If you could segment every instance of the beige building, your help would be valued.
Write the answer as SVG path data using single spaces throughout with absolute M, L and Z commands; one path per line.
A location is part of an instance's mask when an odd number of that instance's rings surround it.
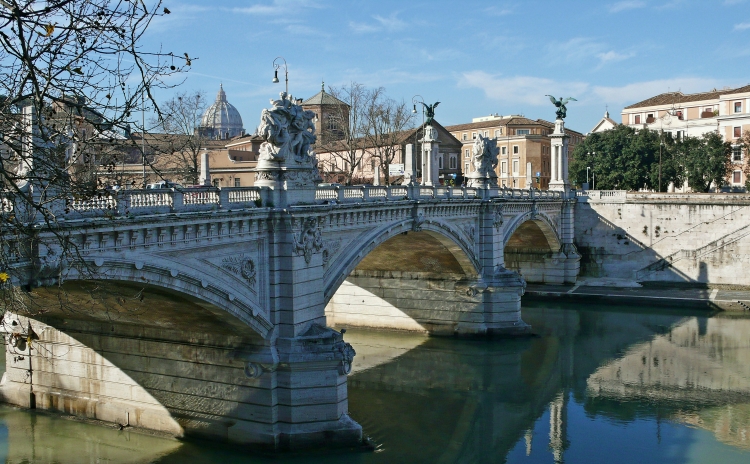
M 746 162 L 746 156 L 739 143 L 739 139 L 750 127 L 750 85 L 738 88 L 727 88 L 692 94 L 686 94 L 675 92 L 660 94 L 624 108 L 622 112 L 622 123 L 635 128 L 646 128 L 671 134 L 675 138 L 686 136 L 698 137 L 707 132 L 716 131 L 734 145 L 732 157 L 733 171 L 727 180 L 732 187 L 739 188 L 745 185 L 746 178 L 743 169 Z
M 438 181 L 442 184 L 446 184 L 453 179 L 460 179 L 462 173 L 460 160 L 462 144 L 444 127 L 433 119 L 432 126 L 436 130 L 439 142 L 438 157 L 435 161 L 438 169 Z M 346 146 L 336 141 L 318 146 L 315 151 L 318 157 L 321 174 L 325 181 L 343 183 L 346 177 L 347 165 Z M 393 159 L 391 166 L 402 166 L 408 171 L 405 161 L 406 145 L 410 144 L 414 146 L 414 158 L 416 174 L 418 179 L 422 178 L 421 169 L 422 161 L 420 156 L 421 150 L 422 126 L 399 132 L 391 138 L 395 143 L 392 147 Z M 353 177 L 353 183 L 376 183 L 374 179 L 376 169 L 379 165 L 380 161 L 377 155 L 377 148 L 372 146 L 367 139 L 359 139 L 359 143 L 354 146 L 362 147 L 356 151 L 355 157 L 360 163 L 355 169 Z M 389 176 L 391 182 L 400 183 L 403 174 Z M 384 183 L 386 173 L 385 168 L 381 166 L 380 173 L 380 184 Z
M 499 153 L 497 171 L 499 185 L 514 188 L 527 188 L 532 187 L 545 189 L 549 187 L 551 171 L 551 152 L 550 135 L 554 129 L 554 123 L 540 119 L 534 120 L 518 115 L 501 116 L 496 114 L 485 117 L 474 118 L 472 123 L 456 125 L 445 127 L 451 134 L 462 143 L 460 161 L 464 173 L 472 172 L 474 168 L 471 162 L 472 148 L 477 135 L 498 139 Z M 569 139 L 569 153 L 571 153 L 576 145 L 582 141 L 583 135 L 579 132 L 566 129 Z

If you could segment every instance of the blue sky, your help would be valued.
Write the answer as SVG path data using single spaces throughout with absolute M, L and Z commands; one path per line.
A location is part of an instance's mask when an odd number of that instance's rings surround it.
M 370 1 L 290 0 L 179 2 L 165 1 L 172 14 L 156 21 L 146 37 L 145 48 L 159 47 L 196 58 L 181 90 L 203 89 L 213 99 L 222 81 L 229 100 L 241 112 L 246 130 L 254 131 L 262 108 L 283 89 L 283 84 L 272 84 L 274 57 L 283 56 L 288 63 L 291 94 L 304 99 L 319 91 L 322 80 L 335 87 L 355 80 L 370 87 L 384 86 L 391 97 L 408 101 L 418 93 L 428 102 L 442 101 L 435 118 L 444 125 L 470 122 L 472 118 L 492 114 L 522 114 L 531 118 L 554 119 L 554 109 L 545 94 L 576 98 L 580 101 L 569 104 L 567 126 L 585 133 L 602 117 L 606 104 L 616 120 L 623 107 L 662 92 L 680 90 L 687 93 L 750 84 L 750 0 L 626 0 L 424 1 Z M 168 91 L 157 95 L 162 100 L 172 96 Z

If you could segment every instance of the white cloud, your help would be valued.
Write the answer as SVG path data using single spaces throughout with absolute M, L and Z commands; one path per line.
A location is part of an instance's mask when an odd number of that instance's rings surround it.
M 406 22 L 405 22 L 397 17 L 397 13 L 393 13 L 388 17 L 384 17 L 377 15 L 374 16 L 374 18 L 381 26 L 387 30 L 392 31 L 402 29 L 406 27 Z
M 616 3 L 610 6 L 609 9 L 610 13 L 615 13 L 628 10 L 642 8 L 646 6 L 646 2 L 639 0 L 625 0 Z
M 532 105 L 539 106 L 549 103 L 549 99 L 544 95 L 554 92 L 555 95 L 576 96 L 583 95 L 589 87 L 588 83 L 578 82 L 569 82 L 565 83 L 557 82 L 551 79 L 531 76 L 516 76 L 508 77 L 491 75 L 483 71 L 470 71 L 462 74 L 458 85 L 482 89 L 488 98 L 508 103 Z
M 575 62 L 581 62 L 586 60 L 595 59 L 599 61 L 599 68 L 609 63 L 621 61 L 635 56 L 635 52 L 630 52 L 624 53 L 611 50 L 603 43 L 598 42 L 590 38 L 580 37 L 571 39 L 566 42 L 560 43 L 556 42 L 548 46 L 551 60 L 568 63 Z
M 378 31 L 380 29 L 376 26 L 371 24 L 353 22 L 349 22 L 349 26 L 354 32 L 359 33 L 369 33 Z
M 350 21 L 349 26 L 355 33 L 371 33 L 383 30 L 391 31 L 395 31 L 403 29 L 407 26 L 407 23 L 398 17 L 398 13 L 393 13 L 387 17 L 376 15 L 372 17 L 375 21 L 375 23 L 365 23 Z
M 597 54 L 597 58 L 599 58 L 601 65 L 612 62 L 617 62 L 625 60 L 635 56 L 635 53 L 632 52 L 628 53 L 619 53 L 611 50 L 606 52 Z
M 677 78 L 638 82 L 624 85 L 625 86 L 591 86 L 591 92 L 603 101 L 613 104 L 632 104 L 650 97 L 671 91 L 680 91 L 684 93 L 694 93 L 708 91 L 720 85 L 719 80 L 706 78 Z
M 493 16 L 504 16 L 512 14 L 512 10 L 509 8 L 497 6 L 491 6 L 483 10 L 486 15 Z
M 558 97 L 574 96 L 583 104 L 617 104 L 628 105 L 665 92 L 681 90 L 684 94 L 707 91 L 720 85 L 719 80 L 715 79 L 690 77 L 637 82 L 620 86 L 604 86 L 583 82 L 563 82 L 543 77 L 529 76 L 514 76 L 508 77 L 489 74 L 483 71 L 470 71 L 462 74 L 459 80 L 459 86 L 480 88 L 488 98 L 508 104 L 521 104 L 539 106 L 550 104 L 545 94 L 553 94 Z
M 282 15 L 287 16 L 291 12 L 298 11 L 304 8 L 321 8 L 321 6 L 315 2 L 308 0 L 274 0 L 270 3 L 262 4 L 258 3 L 245 7 L 236 7 L 227 10 L 233 13 L 253 15 Z
M 737 24 L 734 26 L 734 30 L 743 30 L 750 29 L 750 22 L 746 23 L 741 23 Z

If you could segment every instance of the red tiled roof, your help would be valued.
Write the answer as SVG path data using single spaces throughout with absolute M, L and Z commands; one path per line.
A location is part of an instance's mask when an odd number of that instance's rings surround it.
M 723 95 L 738 93 L 750 92 L 750 84 L 736 89 L 723 89 L 719 90 L 715 89 L 711 91 L 691 94 L 684 94 L 681 92 L 672 92 L 664 93 L 625 107 L 624 109 L 628 109 L 661 105 L 679 104 L 684 103 L 698 101 L 718 99 Z

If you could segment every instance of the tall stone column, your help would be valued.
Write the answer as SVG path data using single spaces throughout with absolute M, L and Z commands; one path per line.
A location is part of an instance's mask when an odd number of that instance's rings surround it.
M 199 182 L 201 185 L 210 186 L 211 184 L 211 179 L 209 161 L 209 153 L 207 149 L 203 148 L 200 154 L 200 173 Z
M 417 176 L 415 171 L 415 167 L 414 148 L 413 144 L 406 144 L 405 148 L 404 171 L 404 185 L 415 185 Z
M 559 118 L 555 121 L 555 127 L 554 132 L 550 135 L 551 145 L 551 181 L 549 187 L 550 190 L 560 190 L 566 192 L 570 190 L 570 185 L 568 173 L 568 137 L 565 133 L 563 119 Z
M 439 150 L 439 146 L 440 142 L 437 137 L 437 132 L 431 125 L 425 126 L 424 136 L 420 141 L 422 144 L 422 185 L 431 186 L 435 185 L 439 183 L 435 172 L 436 157 Z

